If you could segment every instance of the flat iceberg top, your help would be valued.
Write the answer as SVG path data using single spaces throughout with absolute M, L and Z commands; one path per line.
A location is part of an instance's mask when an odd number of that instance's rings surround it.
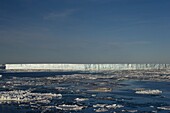
M 170 64 L 5 64 L 6 70 L 65 70 L 63 71 L 67 70 L 84 71 L 93 71 L 116 70 L 140 70 L 157 69 L 170 69 Z

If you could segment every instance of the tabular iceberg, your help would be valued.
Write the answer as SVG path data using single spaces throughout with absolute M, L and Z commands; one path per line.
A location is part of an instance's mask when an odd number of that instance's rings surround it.
M 141 70 L 158 69 L 170 69 L 170 64 L 5 64 L 6 70 L 55 70 L 72 71 L 100 71 L 117 70 Z

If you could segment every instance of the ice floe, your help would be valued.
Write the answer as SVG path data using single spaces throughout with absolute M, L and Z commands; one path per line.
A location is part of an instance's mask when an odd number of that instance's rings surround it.
M 88 98 L 76 98 L 75 100 L 78 102 L 89 100 Z
M 154 95 L 158 95 L 162 93 L 163 92 L 157 89 L 155 90 L 149 90 L 141 89 L 143 90 L 139 90 L 134 93 L 139 94 L 145 94 Z
M 111 109 L 115 109 L 120 108 L 125 106 L 114 104 L 111 105 L 107 105 L 106 108 Z
M 97 108 L 99 109 L 94 109 L 95 112 L 107 112 L 109 110 L 105 108 Z
M 170 110 L 170 106 L 164 106 L 160 107 L 157 107 L 157 109 L 166 110 Z
M 39 103 L 50 103 L 50 100 L 53 98 L 58 97 L 62 97 L 62 95 L 61 94 L 45 93 L 32 93 L 31 90 L 14 90 L 12 91 L 1 91 L 0 94 L 0 101 L 15 101 L 24 102 Z
M 111 92 L 113 90 L 111 88 L 101 87 L 103 88 L 98 88 L 90 90 L 87 91 L 94 92 Z
M 56 109 L 63 110 L 82 110 L 85 106 L 72 105 L 68 105 L 64 104 L 62 105 L 60 105 L 56 106 Z

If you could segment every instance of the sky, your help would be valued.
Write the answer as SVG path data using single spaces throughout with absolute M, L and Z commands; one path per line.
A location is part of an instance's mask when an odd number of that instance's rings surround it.
M 0 0 L 0 63 L 170 63 L 170 0 Z

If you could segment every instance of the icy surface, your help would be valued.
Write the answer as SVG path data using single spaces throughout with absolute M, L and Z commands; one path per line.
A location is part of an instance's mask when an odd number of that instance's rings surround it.
M 106 71 L 98 73 L 77 73 L 79 72 L 69 74 L 64 72 L 58 74 L 55 72 L 28 72 L 24 73 L 20 72 L 8 73 L 0 73 L 3 75 L 0 81 L 0 112 L 3 113 L 87 113 L 99 112 L 112 113 L 112 112 L 119 113 L 123 112 L 126 113 L 157 113 L 155 112 L 164 113 L 169 112 L 170 100 L 170 93 L 169 89 L 170 81 L 170 72 L 167 70 L 128 70 L 122 71 Z M 142 94 L 134 93 L 138 91 Z M 40 74 L 42 76 L 36 76 Z
M 59 105 L 55 108 L 62 110 L 81 110 L 85 107 L 84 106 L 72 105 L 68 105 L 62 104 L 64 105 Z
M 139 70 L 156 69 L 170 69 L 170 64 L 6 64 L 6 70 L 56 70 L 73 71 L 96 71 L 113 70 Z
M 55 97 L 62 97 L 62 95 L 60 94 L 44 93 L 32 93 L 31 90 L 24 90 L 26 91 L 22 90 L 15 90 L 11 91 L 1 91 L 0 94 L 0 101 L 6 102 L 7 101 L 11 101 L 26 102 L 33 102 L 38 103 L 36 102 L 43 103 L 50 103 L 50 100 Z
M 164 110 L 170 110 L 170 106 L 164 106 L 160 107 L 156 107 L 159 109 Z
M 162 91 L 158 90 L 139 90 L 141 91 L 137 91 L 134 93 L 141 94 L 146 94 L 157 95 L 162 93 Z

